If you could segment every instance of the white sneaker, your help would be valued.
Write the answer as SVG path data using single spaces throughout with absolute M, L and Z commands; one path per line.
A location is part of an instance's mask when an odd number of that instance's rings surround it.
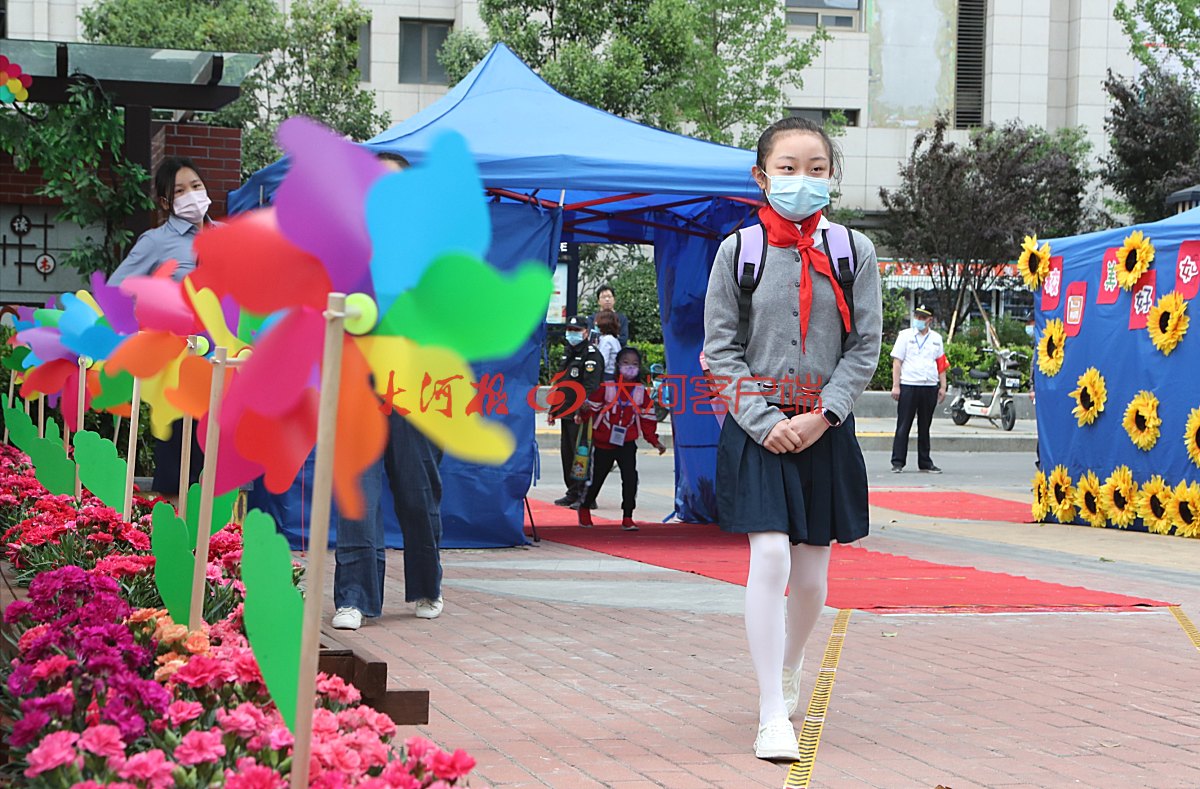
M 341 630 L 356 630 L 360 628 L 362 621 L 362 613 L 357 608 L 351 607 L 343 607 L 337 609 L 332 620 L 332 624 L 333 628 Z
M 787 714 L 790 719 L 796 712 L 799 706 L 801 697 L 801 682 L 803 662 L 802 656 L 800 662 L 795 671 L 789 671 L 785 668 L 783 674 L 783 692 Z
M 799 761 L 800 757 L 796 733 L 790 721 L 785 718 L 777 718 L 760 726 L 755 743 L 755 754 L 757 758 L 774 761 Z
M 416 601 L 416 617 L 424 619 L 432 619 L 436 618 L 442 613 L 443 607 L 443 598 L 439 596 L 438 598 L 433 600 L 425 599 Z

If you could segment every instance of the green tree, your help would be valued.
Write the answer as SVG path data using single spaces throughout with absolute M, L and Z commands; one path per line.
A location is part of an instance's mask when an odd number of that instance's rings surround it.
M 265 56 L 263 61 L 243 82 L 241 99 L 211 117 L 212 122 L 243 128 L 242 169 L 249 174 L 279 157 L 272 137 L 279 124 L 289 117 L 303 113 L 354 139 L 364 140 L 386 127 L 388 116 L 377 112 L 373 93 L 360 87 L 357 66 L 359 30 L 371 17 L 355 0 L 293 0 L 288 15 L 281 13 L 275 0 L 102 0 L 81 14 L 85 38 L 98 43 L 151 47 L 253 52 Z
M 598 3 L 575 0 L 481 0 L 480 14 L 488 29 L 488 38 L 470 31 L 454 31 L 438 55 L 453 83 L 462 78 L 496 40 L 505 43 L 559 92 L 607 111 L 669 130 L 688 128 L 695 136 L 719 142 L 735 143 L 734 128 L 741 127 L 751 135 L 781 115 L 786 89 L 800 85 L 799 73 L 817 55 L 819 42 L 828 36 L 821 30 L 803 43 L 788 38 L 783 6 L 774 0 L 620 0 Z
M 85 275 L 97 270 L 111 274 L 124 256 L 133 235 L 123 224 L 130 216 L 152 206 L 143 188 L 149 177 L 144 169 L 123 157 L 124 128 L 122 115 L 94 81 L 79 79 L 70 87 L 68 102 L 47 107 L 35 107 L 22 113 L 0 113 L 0 148 L 13 156 L 18 170 L 40 169 L 43 181 L 36 193 L 62 202 L 59 220 L 75 223 L 86 229 L 100 228 L 101 237 L 86 236 L 74 246 L 63 261 Z
M 1158 51 L 1175 57 L 1187 72 L 1194 73 L 1200 62 L 1200 0 L 1118 0 L 1114 9 L 1114 16 L 1122 25 L 1131 45 L 1131 52 L 1143 65 L 1152 68 L 1161 64 Z
M 1200 104 L 1194 91 L 1182 80 L 1151 66 L 1135 79 L 1126 79 L 1110 73 L 1103 86 L 1112 100 L 1105 125 L 1110 137 L 1110 152 L 1105 161 L 1102 179 L 1124 198 L 1136 222 L 1158 220 L 1166 214 L 1165 200 L 1172 192 L 1200 183 Z
M 921 131 L 916 137 L 908 159 L 901 168 L 902 183 L 897 189 L 879 189 L 886 210 L 882 231 L 886 241 L 900 257 L 932 262 L 939 316 L 964 315 L 971 305 L 971 290 L 983 291 L 999 280 L 996 267 L 1016 259 L 1024 235 L 1058 237 L 1076 234 L 1104 222 L 1087 193 L 1092 174 L 1088 164 L 1089 146 L 1080 129 L 1064 129 L 1053 132 L 1012 122 L 1000 127 L 988 125 L 973 133 L 967 145 L 947 141 L 948 118 L 942 115 L 931 129 Z

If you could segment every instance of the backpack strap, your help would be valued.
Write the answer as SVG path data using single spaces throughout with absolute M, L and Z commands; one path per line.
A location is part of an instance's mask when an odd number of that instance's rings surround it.
M 858 263 L 857 252 L 849 229 L 843 225 L 831 222 L 828 228 L 822 231 L 823 244 L 827 255 L 830 260 L 840 286 L 850 314 L 850 328 L 848 332 L 843 327 L 843 336 L 844 346 L 848 348 L 856 344 L 859 338 L 855 323 L 854 290 L 855 275 Z
M 752 296 L 762 277 L 767 250 L 766 237 L 766 229 L 761 224 L 740 228 L 737 233 L 734 261 L 734 278 L 739 287 L 738 298 L 738 324 L 734 340 L 735 344 L 745 346 L 748 338 L 750 311 Z

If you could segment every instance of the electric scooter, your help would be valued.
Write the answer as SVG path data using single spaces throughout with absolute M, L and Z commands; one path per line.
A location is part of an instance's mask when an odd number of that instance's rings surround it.
M 986 418 L 995 427 L 997 418 L 1005 431 L 1012 431 L 1016 421 L 1016 408 L 1011 394 L 1021 386 L 1021 371 L 1012 363 L 1014 359 L 1028 359 L 1027 355 L 1008 349 L 984 349 L 985 353 L 995 354 L 999 369 L 996 373 L 997 383 L 994 391 L 989 394 L 982 393 L 982 383 L 993 375 L 988 371 L 972 369 L 965 378 L 960 367 L 953 368 L 950 373 L 956 392 L 946 409 L 956 425 L 965 425 L 972 416 Z

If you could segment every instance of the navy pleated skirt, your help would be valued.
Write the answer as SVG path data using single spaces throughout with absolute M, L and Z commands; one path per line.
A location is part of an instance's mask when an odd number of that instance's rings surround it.
M 725 419 L 718 445 L 716 481 L 719 526 L 724 531 L 734 533 L 783 532 L 788 534 L 792 544 L 828 545 L 834 542 L 849 543 L 867 536 L 869 529 L 868 491 L 865 462 L 854 432 L 855 422 L 851 413 L 838 428 L 829 428 L 816 443 L 799 453 L 774 454 L 750 438 L 731 416 Z

